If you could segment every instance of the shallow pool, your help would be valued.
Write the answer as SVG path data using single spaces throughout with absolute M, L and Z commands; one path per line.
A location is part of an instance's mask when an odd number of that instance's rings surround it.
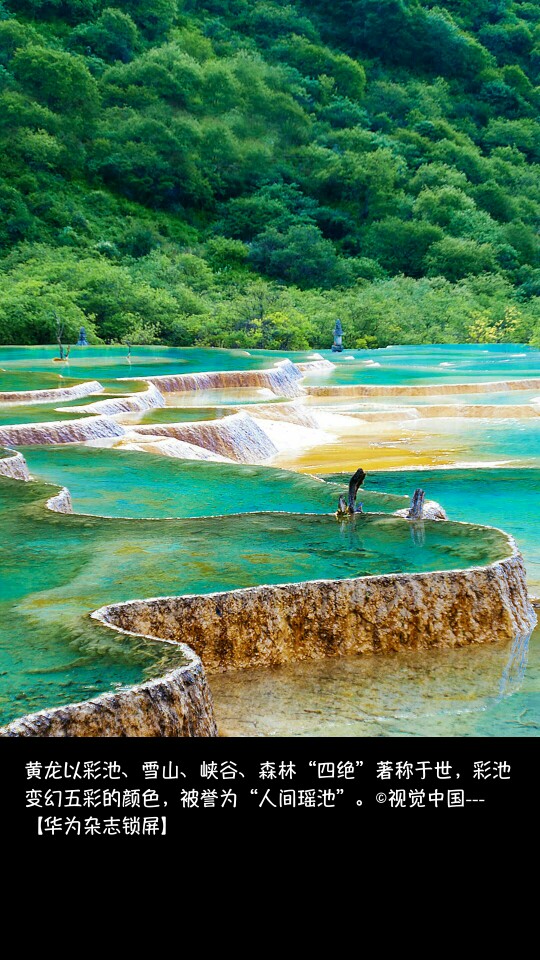
M 0 719 L 2 724 L 20 714 L 93 696 L 119 684 L 133 684 L 162 669 L 169 652 L 160 643 L 136 645 L 88 619 L 90 611 L 104 604 L 137 597 L 202 593 L 268 583 L 283 583 L 314 579 L 342 578 L 403 571 L 422 571 L 485 564 L 508 554 L 507 544 L 498 532 L 451 524 L 428 523 L 422 544 L 416 541 L 407 522 L 387 516 L 357 517 L 354 523 L 340 524 L 334 516 L 262 514 L 173 521 L 111 520 L 56 514 L 44 508 L 44 499 L 55 491 L 50 487 L 0 478 L 0 514 L 3 536 L 0 548 L 0 616 L 3 627 L 0 649 Z

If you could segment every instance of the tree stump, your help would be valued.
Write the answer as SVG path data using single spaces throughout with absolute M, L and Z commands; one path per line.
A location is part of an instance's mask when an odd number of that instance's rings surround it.
M 425 497 L 425 492 L 419 488 L 415 490 L 408 513 L 408 519 L 415 520 L 419 520 L 423 518 L 424 503 Z
M 342 495 L 339 497 L 337 514 L 338 518 L 341 518 L 363 512 L 361 503 L 357 509 L 356 500 L 358 491 L 366 476 L 366 474 L 360 467 L 350 480 L 348 490 L 348 503 Z
M 349 482 L 348 499 L 348 508 L 350 513 L 361 512 L 361 508 L 358 512 L 356 509 L 356 499 L 358 490 L 365 480 L 366 474 L 360 467 L 355 473 Z

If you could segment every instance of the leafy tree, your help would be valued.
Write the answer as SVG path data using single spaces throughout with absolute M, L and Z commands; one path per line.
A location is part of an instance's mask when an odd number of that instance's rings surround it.
M 464 341 L 470 335 L 508 337 L 507 309 L 518 307 L 520 320 L 513 337 L 540 342 L 540 144 L 536 115 L 540 98 L 540 13 L 536 4 L 509 0 L 347 0 L 299 2 L 295 0 L 155 0 L 125 0 L 0 0 L 0 340 L 50 343 L 55 311 L 74 332 L 83 324 L 97 340 L 145 339 L 173 344 L 324 347 L 331 343 L 331 316 L 343 317 L 353 343 L 363 347 L 398 342 Z
M 16 51 L 30 43 L 34 43 L 39 40 L 39 33 L 29 25 L 21 23 L 14 19 L 7 19 L 5 20 L 0 20 L 0 63 L 5 66 L 8 66 Z
M 9 0 L 8 5 L 14 12 L 26 14 L 37 19 L 47 19 L 61 16 L 70 23 L 76 23 L 95 14 L 100 4 L 100 0 Z
M 532 161 L 540 161 L 540 131 L 536 122 L 526 118 L 517 120 L 493 119 L 489 121 L 484 137 L 486 144 L 492 146 L 511 146 L 516 147 L 520 150 Z
M 471 215 L 475 209 L 475 202 L 461 190 L 455 187 L 442 187 L 436 190 L 430 189 L 423 189 L 414 203 L 413 210 L 417 216 L 441 227 L 448 228 L 451 224 L 457 213 L 463 213 Z
M 70 342 L 77 338 L 80 327 L 84 325 L 92 335 L 94 331 L 93 320 L 79 308 L 65 289 L 57 289 L 38 279 L 22 279 L 15 284 L 10 278 L 0 276 L 0 344 L 23 343 L 50 343 L 55 341 L 57 332 L 56 316 L 62 317 L 64 342 Z
M 340 261 L 331 242 L 324 239 L 317 226 L 309 224 L 298 224 L 281 233 L 274 228 L 270 228 L 258 237 L 251 246 L 249 254 L 249 261 L 264 274 L 282 280 L 287 280 L 301 287 L 329 287 L 333 285 L 350 282 L 351 277 L 344 262 Z
M 30 44 L 16 53 L 12 62 L 13 73 L 24 89 L 51 110 L 77 116 L 81 118 L 95 118 L 98 108 L 99 98 L 97 85 L 83 61 L 64 52 Z
M 37 224 L 21 194 L 15 189 L 1 185 L 0 190 L 0 242 L 8 244 L 24 238 L 31 238 L 37 233 Z
M 245 244 L 237 240 L 220 237 L 216 237 L 208 240 L 205 246 L 205 252 L 211 267 L 217 270 L 238 269 L 245 265 L 248 255 L 248 249 Z
M 70 47 L 76 51 L 85 52 L 89 51 L 96 56 L 108 62 L 121 61 L 126 63 L 133 59 L 138 40 L 138 30 L 131 17 L 119 9 L 106 8 L 96 22 L 77 27 L 70 36 Z
M 433 244 L 426 256 L 425 260 L 428 274 L 432 276 L 440 275 L 451 281 L 455 281 L 468 276 L 488 272 L 496 272 L 496 266 L 493 248 L 488 244 L 480 244 L 472 240 L 450 237 L 446 237 Z
M 516 305 L 510 305 L 506 306 L 503 317 L 496 319 L 487 311 L 473 311 L 472 321 L 468 328 L 468 341 L 476 343 L 514 342 L 519 338 L 520 330 L 523 324 L 523 319 Z
M 403 272 L 410 276 L 422 276 L 424 269 L 424 257 L 433 244 L 443 239 L 443 231 L 437 226 L 427 222 L 403 221 L 390 217 L 373 224 L 367 236 L 367 248 L 372 258 L 391 273 Z
M 344 54 L 337 54 L 322 45 L 311 43 L 303 37 L 294 35 L 273 48 L 276 55 L 295 66 L 305 76 L 316 78 L 324 75 L 333 78 L 337 94 L 346 97 L 353 101 L 362 99 L 365 91 L 366 81 L 366 74 L 362 65 Z
M 516 218 L 517 208 L 513 199 L 499 184 L 489 181 L 477 186 L 474 191 L 474 196 L 476 203 L 488 212 L 491 216 L 500 221 L 509 222 Z
M 125 12 L 132 17 L 136 24 L 152 39 L 157 39 L 166 36 L 176 19 L 178 12 L 178 5 L 177 0 L 154 0 L 150 3 L 145 0 L 125 0 L 124 4 Z

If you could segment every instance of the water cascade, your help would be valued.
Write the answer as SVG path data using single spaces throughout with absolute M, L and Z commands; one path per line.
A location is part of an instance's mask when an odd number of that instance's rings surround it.
M 162 436 L 188 442 L 240 463 L 259 463 L 276 454 L 277 448 L 259 423 L 247 414 L 240 413 L 217 420 L 175 424 L 139 426 L 136 431 L 138 435 Z
M 312 396 L 359 397 L 382 396 L 421 396 L 457 394 L 497 393 L 518 390 L 534 390 L 540 387 L 540 378 L 525 378 L 517 380 L 508 381 L 474 382 L 455 384 L 400 385 L 372 384 L 368 385 L 354 384 L 338 386 L 308 386 L 304 388 L 305 392 Z
M 114 420 L 104 416 L 78 420 L 18 425 L 11 425 L 0 427 L 0 443 L 10 446 L 18 445 L 54 444 L 78 442 L 122 436 L 126 431 Z
M 85 383 L 77 384 L 71 387 L 62 387 L 55 389 L 28 391 L 4 392 L 0 392 L 0 404 L 44 404 L 59 401 L 67 401 L 88 396 L 92 394 L 103 392 L 103 386 L 97 381 L 91 381 Z
M 156 408 L 161 408 L 165 406 L 165 400 L 160 392 L 154 384 L 150 384 L 147 390 L 137 394 L 121 397 L 106 399 L 87 405 L 72 407 L 71 410 L 80 413 L 95 413 L 99 415 L 114 416 L 124 414 L 142 412 Z
M 227 370 L 202 373 L 160 376 L 147 378 L 149 382 L 153 384 L 162 392 L 173 392 L 178 393 L 216 389 L 232 389 L 245 387 L 267 389 L 277 396 L 290 397 L 296 397 L 301 395 L 305 392 L 298 382 L 304 376 L 298 366 L 289 360 L 285 360 L 277 362 L 273 368 L 265 370 L 231 371 Z
M 296 365 L 302 373 L 329 373 L 334 370 L 336 365 L 330 361 L 320 357 L 320 358 L 298 363 Z
M 303 406 L 301 401 L 293 401 L 292 402 L 265 404 L 251 404 L 240 407 L 233 407 L 236 411 L 246 413 L 259 419 L 263 419 L 291 423 L 315 429 L 319 429 L 319 423 L 314 413 L 308 410 Z
M 135 431 L 129 434 L 115 446 L 120 449 L 136 451 L 170 457 L 174 459 L 208 461 L 227 463 L 234 462 L 229 458 L 219 455 L 203 447 L 170 437 L 163 438 L 159 436 L 147 435 L 142 436 Z

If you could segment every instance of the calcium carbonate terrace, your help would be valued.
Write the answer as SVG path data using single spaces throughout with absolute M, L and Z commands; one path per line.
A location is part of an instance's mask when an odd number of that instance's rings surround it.
M 266 584 L 302 583 L 487 567 L 510 555 L 507 537 L 490 527 L 500 525 L 518 538 L 533 588 L 540 564 L 531 525 L 538 506 L 540 369 L 538 352 L 517 347 L 416 347 L 322 355 L 136 347 L 128 364 L 124 348 L 74 348 L 60 376 L 52 348 L 0 348 L 0 443 L 23 455 L 35 482 L 28 482 L 18 458 L 4 454 L 0 471 L 0 510 L 3 530 L 1 607 L 3 625 L 0 720 L 3 724 L 30 712 L 89 699 L 159 677 L 187 662 L 181 648 L 112 632 L 88 616 L 96 607 L 145 597 L 206 594 Z M 402 709 L 411 736 L 425 729 L 427 713 L 435 709 L 439 735 L 447 735 L 465 723 L 456 703 L 456 671 L 467 669 L 468 728 L 480 714 L 489 732 L 515 736 L 512 703 L 523 697 L 529 713 L 538 677 L 537 639 L 533 637 L 528 671 L 517 690 L 502 681 L 524 669 L 523 635 L 517 661 L 505 639 L 493 637 L 477 670 L 478 652 L 460 649 L 394 653 L 381 669 L 379 695 L 366 696 L 364 658 L 341 657 L 325 667 L 294 663 L 280 668 L 238 671 L 210 679 L 222 732 L 249 735 L 325 735 L 324 725 L 352 735 L 373 735 L 370 724 L 377 722 L 389 736 L 396 727 L 394 699 L 403 687 Z M 445 506 L 451 520 L 477 524 L 423 522 L 420 537 L 408 522 L 390 516 L 419 485 Z M 333 515 L 351 471 L 362 463 L 369 473 L 361 498 L 367 515 L 341 526 Z M 70 491 L 73 514 L 54 513 L 45 504 L 64 486 Z M 322 708 L 308 706 L 321 683 L 335 694 Z M 426 657 L 437 678 L 429 705 L 425 696 Z M 279 721 L 273 728 L 264 714 L 264 701 Z M 363 384 L 374 390 L 367 399 L 354 395 Z M 344 719 L 343 694 L 354 712 Z M 253 714 L 252 731 L 240 718 Z M 385 466 L 401 471 L 380 474 Z

